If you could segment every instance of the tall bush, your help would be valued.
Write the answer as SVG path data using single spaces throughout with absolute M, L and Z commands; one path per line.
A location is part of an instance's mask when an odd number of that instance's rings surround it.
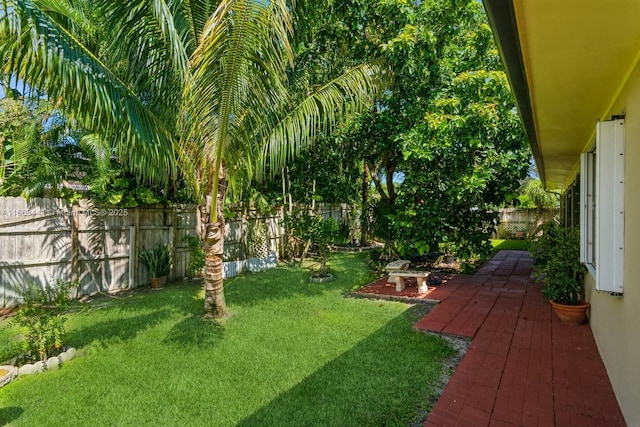
M 336 240 L 338 235 L 339 227 L 336 221 L 331 218 L 325 220 L 321 214 L 311 214 L 305 210 L 298 209 L 293 211 L 291 215 L 285 215 L 283 223 L 287 231 L 296 242 L 295 247 L 296 245 L 299 249 L 303 246 L 300 264 L 301 263 L 309 243 L 313 243 L 317 247 L 321 260 L 321 266 L 320 273 L 323 277 L 327 275 L 326 260 L 330 247 Z

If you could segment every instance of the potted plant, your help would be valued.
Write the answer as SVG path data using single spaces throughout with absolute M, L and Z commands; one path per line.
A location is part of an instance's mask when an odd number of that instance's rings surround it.
M 455 262 L 455 258 L 457 253 L 457 246 L 454 242 L 448 241 L 440 244 L 440 249 L 444 254 L 444 262 L 447 264 L 452 264 Z
M 540 236 L 532 243 L 530 251 L 535 260 L 534 264 L 538 277 L 543 279 L 544 286 L 541 293 L 549 300 L 558 316 L 563 323 L 573 325 L 578 325 L 584 322 L 589 303 L 584 301 L 584 274 L 586 270 L 579 258 L 580 235 L 578 227 L 561 227 L 556 221 L 543 224 L 540 228 L 541 233 L 535 233 Z
M 159 244 L 155 249 L 144 249 L 139 252 L 139 259 L 142 264 L 145 265 L 149 274 L 152 288 L 159 288 L 166 284 L 171 265 L 171 249 L 169 245 L 163 245 Z

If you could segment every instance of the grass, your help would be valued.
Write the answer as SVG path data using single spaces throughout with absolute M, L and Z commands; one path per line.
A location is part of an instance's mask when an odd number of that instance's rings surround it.
M 442 373 L 442 361 L 454 352 L 443 339 L 415 332 L 412 327 L 421 308 L 398 303 L 346 298 L 346 293 L 372 279 L 365 260 L 366 254 L 335 255 L 329 264 L 337 280 L 324 284 L 309 284 L 308 271 L 284 267 L 226 281 L 226 298 L 233 315 L 221 325 L 201 319 L 203 300 L 201 287 L 194 284 L 177 284 L 158 291 L 140 292 L 127 296 L 102 298 L 68 316 L 68 344 L 79 348 L 80 356 L 56 371 L 20 378 L 0 390 L 0 425 L 76 425 L 203 426 L 289 426 L 406 425 L 418 421 L 437 392 L 434 385 Z M 6 322 L 0 325 L 0 339 L 16 331 Z
M 496 239 L 492 239 L 491 243 L 493 247 L 490 257 L 493 257 L 498 251 L 503 250 L 519 250 L 528 251 L 528 244 L 529 244 L 527 240 L 516 240 L 512 239 L 510 240 Z

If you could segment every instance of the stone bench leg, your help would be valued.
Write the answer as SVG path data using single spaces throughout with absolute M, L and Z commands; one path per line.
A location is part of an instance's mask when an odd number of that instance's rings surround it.
M 396 292 L 402 292 L 405 288 L 405 281 L 404 277 L 400 276 L 396 276 L 395 281 L 396 279 Z
M 427 278 L 425 277 L 417 277 L 418 293 L 420 294 L 425 293 L 428 291 Z

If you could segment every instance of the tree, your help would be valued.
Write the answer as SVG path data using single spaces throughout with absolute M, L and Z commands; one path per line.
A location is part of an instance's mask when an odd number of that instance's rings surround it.
M 0 100 L 0 195 L 23 196 L 27 197 L 44 195 L 45 191 L 54 196 L 67 196 L 74 192 L 63 183 L 74 176 L 75 166 L 82 161 L 77 155 L 79 147 L 68 143 L 65 137 L 65 122 L 52 105 L 47 101 L 27 102 L 20 97 L 16 99 L 9 97 Z
M 259 178 L 279 170 L 285 162 L 313 142 L 315 135 L 330 133 L 343 118 L 366 107 L 381 84 L 382 66 L 369 63 L 363 64 L 323 85 L 296 105 L 289 95 L 287 72 L 294 64 L 294 52 L 290 44 L 296 19 L 304 19 L 304 10 L 284 1 L 239 0 L 188 2 L 124 0 L 116 3 L 104 0 L 87 1 L 3 0 L 0 7 L 0 58 L 9 70 L 54 99 L 64 100 L 64 109 L 99 137 L 114 144 L 115 154 L 142 180 L 168 183 L 176 177 L 176 164 L 192 187 L 199 205 L 201 224 L 200 231 L 205 243 L 205 313 L 211 317 L 224 317 L 227 313 L 223 290 L 222 265 L 224 219 L 222 212 L 227 186 L 233 188 L 254 176 Z M 108 42 L 95 42 L 96 27 L 107 37 Z
M 407 209 L 397 211 L 394 220 L 399 234 L 406 245 L 415 244 L 435 251 L 439 242 L 454 241 L 458 243 L 458 253 L 464 257 L 483 253 L 488 247 L 487 241 L 497 221 L 491 207 L 500 205 L 508 195 L 515 191 L 527 170 L 529 157 L 518 116 L 514 110 L 505 75 L 501 72 L 481 70 L 459 74 L 441 98 L 435 101 L 432 110 L 405 139 L 405 156 L 409 167 L 398 203 Z
M 318 201 L 333 203 L 354 203 L 358 201 L 360 168 L 359 153 L 350 146 L 350 142 L 341 131 L 336 137 L 326 137 L 319 140 L 305 156 L 301 156 L 292 161 L 289 170 L 289 175 L 291 179 L 291 192 L 295 202 L 310 203 L 313 197 Z M 310 177 L 316 182 L 314 193 Z
M 542 223 L 542 216 L 545 209 L 558 209 L 560 203 L 559 194 L 546 190 L 539 178 L 528 177 L 522 184 L 519 190 L 520 194 L 519 199 L 520 202 L 526 201 L 526 205 L 529 207 L 535 207 L 536 211 L 536 226 L 540 226 Z
M 528 177 L 522 184 L 519 190 L 521 197 L 524 197 L 529 204 L 531 204 L 541 212 L 543 209 L 548 208 L 552 209 L 559 207 L 559 194 L 546 190 L 539 178 Z
M 373 52 L 387 59 L 394 71 L 394 85 L 379 98 L 375 106 L 357 120 L 349 137 L 358 149 L 381 198 L 374 200 L 378 237 L 397 241 L 405 250 L 434 251 L 440 242 L 459 241 L 462 256 L 484 251 L 494 217 L 487 209 L 492 205 L 499 205 L 515 191 L 527 172 L 529 153 L 511 93 L 481 3 L 445 0 L 364 2 L 357 0 L 335 2 L 330 16 L 335 18 L 335 34 L 357 40 L 352 58 Z M 394 185 L 393 176 L 397 171 L 405 177 L 402 185 Z

